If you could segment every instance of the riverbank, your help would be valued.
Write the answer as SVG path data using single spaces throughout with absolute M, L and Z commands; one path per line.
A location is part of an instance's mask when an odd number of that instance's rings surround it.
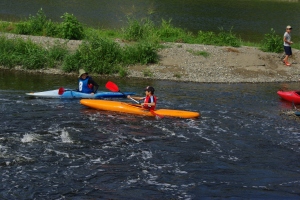
M 159 50 L 159 63 L 150 65 L 136 65 L 128 67 L 128 78 L 133 78 L 154 79 L 180 81 L 201 82 L 227 83 L 246 82 L 289 82 L 298 81 L 300 77 L 300 51 L 293 48 L 293 57 L 289 59 L 292 65 L 288 67 L 283 64 L 282 60 L 284 53 L 269 53 L 263 52 L 257 48 L 244 46 L 236 48 L 232 47 L 216 46 L 195 44 L 173 43 L 164 43 L 165 48 Z M 62 42 L 66 42 L 65 40 L 54 38 L 38 36 L 32 36 L 5 34 L 9 38 L 20 37 L 24 39 L 29 39 L 46 47 L 53 45 L 57 41 Z M 77 73 L 66 73 L 57 67 L 56 69 L 26 70 L 35 73 L 43 73 L 77 75 Z M 73 40 L 68 40 L 67 45 L 70 50 L 75 51 L 81 43 L 81 41 Z M 207 56 L 196 55 L 192 52 L 205 52 Z M 18 65 L 12 70 L 22 70 Z

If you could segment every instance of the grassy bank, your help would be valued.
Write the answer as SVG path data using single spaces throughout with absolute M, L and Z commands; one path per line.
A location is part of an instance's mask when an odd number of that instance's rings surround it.
M 54 68 L 60 67 L 67 72 L 77 71 L 79 68 L 83 68 L 90 72 L 101 74 L 110 74 L 119 73 L 122 77 L 127 75 L 126 69 L 128 65 L 156 63 L 158 59 L 157 51 L 161 48 L 167 48 L 161 45 L 162 42 L 178 42 L 183 43 L 238 47 L 242 46 L 255 46 L 266 52 L 282 52 L 282 36 L 277 35 L 273 29 L 265 35 L 264 39 L 258 44 L 248 42 L 244 42 L 230 30 L 226 30 L 220 29 L 218 33 L 200 30 L 196 35 L 183 29 L 172 26 L 171 20 L 163 20 L 159 26 L 155 26 L 153 22 L 147 18 L 139 20 L 128 18 L 127 26 L 119 30 L 113 30 L 97 29 L 85 26 L 78 21 L 74 15 L 65 12 L 61 17 L 63 22 L 54 22 L 45 15 L 41 8 L 37 14 L 19 22 L 10 22 L 0 21 L 0 32 L 19 34 L 41 36 L 45 36 L 70 40 L 84 40 L 75 52 L 70 52 L 65 44 L 59 44 L 55 45 L 48 50 L 39 45 L 29 40 L 16 39 L 8 39 L 4 36 L 0 36 L 0 65 L 10 68 L 17 66 L 21 66 L 27 69 Z M 124 41 L 125 45 L 121 45 L 115 41 L 118 39 Z M 202 52 L 193 52 L 196 54 L 210 56 Z M 293 48 L 299 48 L 300 46 L 294 45 Z

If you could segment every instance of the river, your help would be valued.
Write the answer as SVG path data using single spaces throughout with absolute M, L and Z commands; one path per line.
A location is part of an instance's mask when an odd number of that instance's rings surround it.
M 31 15 L 34 15 L 42 8 L 47 17 L 55 21 L 61 21 L 60 17 L 66 12 L 74 14 L 79 21 L 89 26 L 101 28 L 119 29 L 127 24 L 127 16 L 132 16 L 138 19 L 148 17 L 159 25 L 162 19 L 168 20 L 171 19 L 173 25 L 196 33 L 200 30 L 207 31 L 231 30 L 239 36 L 245 41 L 260 42 L 265 34 L 269 33 L 272 27 L 278 35 L 283 35 L 286 25 L 294 26 L 292 35 L 294 43 L 300 39 L 300 29 L 298 26 L 300 23 L 300 4 L 299 0 L 230 0 L 223 1 L 217 0 L 190 0 L 186 1 L 178 0 L 133 0 L 129 1 L 119 0 L 110 1 L 102 0 L 88 0 L 84 1 L 80 0 L 50 0 L 33 0 L 29 1 L 19 0 L 1 0 L 0 5 L 0 19 L 5 20 L 17 20 L 27 18 Z
M 300 199 L 300 130 L 299 121 L 281 114 L 283 110 L 291 110 L 293 105 L 279 99 L 276 92 L 280 87 L 280 83 L 250 84 L 208 84 L 151 80 L 121 79 L 112 80 L 123 91 L 133 91 L 142 96 L 144 86 L 151 85 L 156 88 L 156 94 L 159 99 L 158 108 L 180 109 L 201 112 L 201 117 L 197 119 L 164 118 L 159 120 L 154 118 L 94 110 L 81 105 L 78 100 L 28 98 L 25 92 L 51 90 L 61 87 L 76 88 L 76 77 L 52 75 L 33 74 L 0 70 L 0 113 L 0 174 L 1 178 L 0 199 L 155 199 Z M 96 78 L 101 90 L 106 90 L 104 86 L 108 79 Z M 291 82 L 288 87 L 295 90 L 299 85 Z

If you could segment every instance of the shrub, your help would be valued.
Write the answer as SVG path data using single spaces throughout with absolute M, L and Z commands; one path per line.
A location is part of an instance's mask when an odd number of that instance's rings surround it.
M 270 32 L 270 33 L 264 35 L 264 39 L 262 40 L 262 44 L 260 49 L 263 51 L 268 52 L 272 52 L 279 53 L 283 51 L 283 42 L 282 37 L 281 37 L 278 35 L 276 35 L 275 30 L 272 28 Z
M 63 20 L 63 22 L 61 24 L 61 33 L 63 38 L 65 39 L 69 39 L 80 40 L 84 38 L 84 33 L 82 24 L 79 22 L 73 14 L 66 13 L 61 17 Z
M 42 9 L 41 9 L 37 12 L 36 16 L 29 16 L 29 19 L 25 21 L 21 22 L 16 25 L 16 31 L 18 34 L 33 35 L 41 35 L 43 31 L 44 25 L 46 24 L 47 18 Z
M 57 62 L 61 62 L 68 53 L 66 47 L 57 45 L 47 50 L 43 48 L 39 45 L 35 43 L 30 40 L 24 40 L 20 38 L 7 39 L 6 37 L 2 36 L 0 39 L 0 64 L 7 67 L 11 68 L 19 65 L 27 69 L 38 69 L 50 67 L 54 67 Z
M 152 63 L 156 63 L 158 60 L 157 48 L 155 44 L 147 43 L 149 42 L 143 42 L 130 46 L 128 46 L 124 47 L 123 56 L 122 61 L 126 64 L 133 64 L 138 63 L 145 64 Z
M 161 39 L 161 40 L 169 42 L 184 42 L 187 41 L 183 38 L 185 38 L 190 35 L 188 34 L 190 33 L 186 33 L 183 29 L 174 27 L 171 23 L 171 19 L 168 21 L 167 21 L 163 19 L 162 20 L 161 26 L 158 29 L 157 33 Z
M 132 41 L 146 40 L 145 39 L 150 37 L 154 32 L 154 25 L 152 21 L 147 18 L 142 20 L 139 22 L 138 20 L 134 19 L 128 17 L 128 25 L 126 28 L 122 28 L 124 39 Z
M 230 46 L 237 47 L 241 46 L 241 40 L 234 35 L 231 30 L 227 32 L 228 31 L 224 31 L 221 27 L 220 30 L 221 31 L 217 34 L 213 32 L 209 31 L 205 32 L 206 31 L 199 31 L 196 37 L 195 41 L 196 43 L 212 45 L 225 46 Z
M 117 66 L 121 61 L 121 48 L 119 44 L 110 40 L 101 38 L 95 36 L 90 38 L 82 43 L 76 53 L 71 56 L 67 57 L 64 64 L 64 70 L 70 70 L 75 68 L 69 65 L 76 65 L 75 70 L 77 70 L 81 67 L 83 67 L 88 71 L 97 73 L 102 74 L 109 74 L 113 73 L 118 72 Z

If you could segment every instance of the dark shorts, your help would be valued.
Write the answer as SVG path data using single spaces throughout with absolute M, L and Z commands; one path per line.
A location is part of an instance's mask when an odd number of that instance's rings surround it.
M 285 54 L 291 56 L 292 54 L 292 50 L 290 46 L 284 46 L 284 48 Z

